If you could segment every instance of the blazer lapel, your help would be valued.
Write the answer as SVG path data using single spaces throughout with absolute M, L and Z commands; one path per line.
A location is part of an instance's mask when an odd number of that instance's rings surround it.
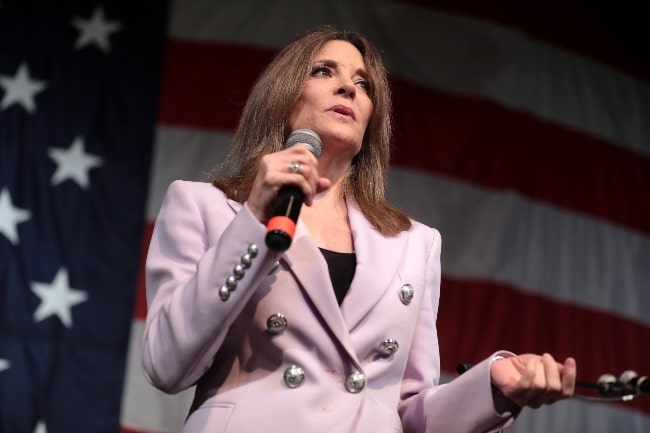
M 285 253 L 283 258 L 288 268 L 294 275 L 303 289 L 312 301 L 316 313 L 320 315 L 342 346 L 348 353 L 352 360 L 358 362 L 346 324 L 336 299 L 325 259 L 310 235 L 306 226 L 299 219 L 291 247 Z
M 293 274 L 309 297 L 314 305 L 315 309 L 321 316 L 346 350 L 356 360 L 347 328 L 336 299 L 325 259 L 310 235 L 306 226 L 299 218 L 291 246 L 280 259 Z M 229 205 L 237 213 L 243 205 L 233 200 L 228 200 Z
M 357 260 L 357 268 L 349 290 L 341 306 L 337 303 L 326 262 L 303 222 L 299 218 L 291 247 L 284 253 L 281 260 L 293 274 L 314 305 L 315 312 L 319 314 L 354 362 L 360 365 L 350 335 L 355 326 L 367 315 L 386 292 L 395 276 L 406 245 L 406 236 L 403 232 L 399 236 L 389 238 L 382 235 L 371 226 L 360 210 L 349 204 L 348 212 Z M 229 199 L 229 204 L 236 213 L 242 205 Z
M 357 258 L 357 268 L 350 288 L 342 304 L 341 309 L 345 321 L 350 332 L 354 330 L 355 326 L 368 314 L 389 288 L 396 274 L 407 243 L 406 236 L 404 232 L 394 237 L 385 237 L 370 225 L 360 210 L 348 204 L 348 212 Z
M 310 235 L 306 225 L 299 219 L 297 223 L 293 241 L 289 249 L 282 255 L 281 260 L 289 271 L 293 274 L 309 297 L 314 305 L 315 309 L 321 316 L 346 349 L 352 354 L 354 353 L 347 328 L 336 299 L 325 259 Z M 228 200 L 228 203 L 236 213 L 241 209 L 242 205 L 234 200 Z

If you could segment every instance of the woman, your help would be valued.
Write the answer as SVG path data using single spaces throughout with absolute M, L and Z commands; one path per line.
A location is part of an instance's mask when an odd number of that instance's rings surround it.
M 196 395 L 183 432 L 238 432 L 262 430 L 266 432 L 488 432 L 508 426 L 523 406 L 537 407 L 572 395 L 576 372 L 575 361 L 570 358 L 560 365 L 549 355 L 496 353 L 447 385 L 438 386 L 440 367 L 435 323 L 439 299 L 441 239 L 437 231 L 411 220 L 384 200 L 391 134 L 391 103 L 386 73 L 376 48 L 363 37 L 324 26 L 306 34 L 280 51 L 252 89 L 229 153 L 214 184 L 175 181 L 170 187 L 157 219 L 147 261 L 147 297 L 149 305 L 143 344 L 143 360 L 146 377 L 154 386 L 173 394 L 196 384 Z M 287 185 L 297 186 L 305 196 L 292 245 L 284 254 L 267 248 L 263 239 L 278 191 Z M 283 149 L 286 136 L 303 127 L 314 131 L 322 141 L 322 155 L 318 158 L 301 144 Z

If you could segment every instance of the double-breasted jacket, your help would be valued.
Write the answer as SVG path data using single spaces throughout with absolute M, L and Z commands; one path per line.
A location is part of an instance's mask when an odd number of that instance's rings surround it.
M 438 385 L 440 366 L 436 324 L 440 283 L 441 237 L 436 230 L 414 221 L 411 229 L 391 238 L 377 232 L 354 205 L 347 205 L 358 267 L 342 305 L 337 304 L 325 259 L 299 219 L 291 248 L 283 253 L 273 252 L 264 245 L 265 229 L 246 206 L 229 199 L 212 184 L 177 180 L 169 187 L 156 221 L 146 263 L 148 311 L 142 350 L 145 375 L 153 385 L 170 394 L 195 386 L 195 398 L 184 429 L 184 433 L 263 432 L 391 433 L 400 432 L 483 432 L 497 430 L 511 422 L 511 417 L 494 412 L 491 394 L 488 359 L 448 384 Z

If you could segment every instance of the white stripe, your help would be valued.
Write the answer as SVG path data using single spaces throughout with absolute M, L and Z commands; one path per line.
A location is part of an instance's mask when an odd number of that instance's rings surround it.
M 650 267 L 647 262 L 650 255 L 650 239 L 638 233 L 590 217 L 529 200 L 515 193 L 490 190 L 447 178 L 404 168 L 392 168 L 388 192 L 389 200 L 419 220 L 440 230 L 443 240 L 442 269 L 445 274 L 462 279 L 485 279 L 507 283 L 527 292 L 615 313 L 650 324 L 646 308 L 650 303 Z
M 180 432 L 187 416 L 193 395 L 193 388 L 173 396 L 161 392 L 148 383 L 144 377 L 141 361 L 141 346 L 144 329 L 144 322 L 135 319 L 132 325 L 126 365 L 125 384 L 122 399 L 122 410 L 120 418 L 120 425 L 127 428 L 144 431 L 167 432 Z
M 510 108 L 527 112 L 570 128 L 597 136 L 650 157 L 650 102 L 650 84 L 591 59 L 536 40 L 520 32 L 485 21 L 395 2 L 380 1 L 350 2 L 346 0 L 323 0 L 310 2 L 303 7 L 292 1 L 269 2 L 256 0 L 244 0 L 216 4 L 202 0 L 176 0 L 172 13 L 171 36 L 178 39 L 228 42 L 277 49 L 305 30 L 326 23 L 360 31 L 374 41 L 384 51 L 384 59 L 391 72 L 419 83 L 453 93 L 490 99 Z
M 219 133 L 202 131 L 197 129 L 191 129 L 159 126 L 157 129 L 152 162 L 146 215 L 148 220 L 153 221 L 159 210 L 166 190 L 170 183 L 176 179 L 210 181 L 209 173 L 224 159 L 233 133 Z
M 427 173 L 394 167 L 391 172 L 388 191 L 389 200 L 417 219 L 440 230 L 443 237 L 443 273 L 461 279 L 485 279 L 507 283 L 527 292 L 541 294 L 547 297 L 612 312 L 650 325 L 650 319 L 644 308 L 650 304 L 650 265 L 650 238 L 587 216 L 528 200 L 517 194 L 490 190 Z M 148 220 L 154 219 L 166 188 L 175 178 L 191 180 L 199 178 L 208 165 L 222 158 L 230 138 L 229 134 L 198 132 L 194 138 L 192 130 L 159 127 L 155 153 L 155 164 L 152 174 Z

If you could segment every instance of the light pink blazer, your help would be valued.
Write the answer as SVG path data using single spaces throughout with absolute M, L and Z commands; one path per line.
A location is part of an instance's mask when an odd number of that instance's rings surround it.
M 300 220 L 291 247 L 282 255 L 268 250 L 264 242 L 265 228 L 245 206 L 228 199 L 211 184 L 177 181 L 170 186 L 155 224 L 146 265 L 148 311 L 142 351 L 145 376 L 155 387 L 172 394 L 197 384 L 195 399 L 183 432 L 350 433 L 439 432 L 443 433 L 495 431 L 510 424 L 513 417 L 497 415 L 493 407 L 487 359 L 447 385 L 438 386 L 440 367 L 436 326 L 440 279 L 440 236 L 436 230 L 415 222 L 410 230 L 395 237 L 385 237 L 373 229 L 360 211 L 351 205 L 348 209 L 358 265 L 349 291 L 341 307 L 337 304 L 324 258 Z M 220 299 L 219 291 L 252 243 L 259 251 L 227 300 Z M 304 369 L 304 381 L 294 389 L 286 385 L 283 372 L 292 364 Z M 279 312 L 287 318 L 287 327 L 276 336 L 267 331 L 267 318 Z M 365 387 L 355 394 L 345 389 L 346 376 L 357 371 L 365 378 Z M 377 348 L 386 339 L 396 339 L 400 348 L 390 356 L 382 356 Z M 401 288 L 408 283 L 414 288 L 414 296 L 408 305 L 400 299 Z

